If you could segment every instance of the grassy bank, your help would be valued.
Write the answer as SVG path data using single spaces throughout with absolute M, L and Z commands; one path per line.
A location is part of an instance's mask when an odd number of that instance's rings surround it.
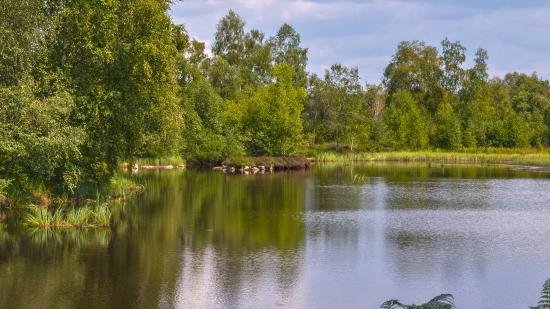
M 387 152 L 365 153 L 346 153 L 344 154 L 332 152 L 320 152 L 313 155 L 317 162 L 422 162 L 445 163 L 464 163 L 487 164 L 507 164 L 518 165 L 541 166 L 550 166 L 550 152 L 546 151 L 512 150 L 502 150 L 501 152 L 495 151 L 477 152 L 442 152 L 432 151 L 410 152 Z
M 103 228 L 109 226 L 111 218 L 111 207 L 116 204 L 123 203 L 143 190 L 143 186 L 131 179 L 123 176 L 114 176 L 107 185 L 99 187 L 92 185 L 82 186 L 72 196 L 54 194 L 40 186 L 26 191 L 17 189 L 9 190 L 4 189 L 0 194 L 2 198 L 2 207 L 8 210 L 5 220 L 14 220 L 27 227 L 47 229 L 53 228 L 57 229 L 76 228 Z
M 145 166 L 178 166 L 185 165 L 185 160 L 183 157 L 179 156 L 170 156 L 172 157 L 152 158 L 141 158 L 137 159 L 135 163 L 140 167 Z

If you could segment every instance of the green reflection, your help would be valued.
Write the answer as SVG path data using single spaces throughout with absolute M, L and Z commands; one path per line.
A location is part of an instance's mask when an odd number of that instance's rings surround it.
M 296 279 L 300 261 L 299 254 L 304 244 L 305 230 L 301 214 L 304 202 L 304 175 L 284 174 L 257 176 L 229 176 L 208 171 L 170 171 L 141 173 L 140 180 L 147 186 L 147 192 L 135 202 L 114 209 L 112 231 L 34 231 L 0 228 L 0 308 L 31 308 L 48 307 L 63 308 L 86 307 L 118 308 L 139 307 L 146 308 L 161 307 L 176 308 L 178 285 L 185 285 L 209 271 L 221 282 L 216 293 L 230 305 L 242 284 L 254 271 L 266 267 L 252 258 L 232 258 L 238 256 L 266 254 L 280 286 L 289 287 Z M 212 253 L 216 264 L 211 271 L 200 266 L 212 259 Z M 182 276 L 183 268 L 191 270 L 187 278 Z
M 258 295 L 269 304 L 293 305 L 284 301 L 299 294 L 303 285 L 319 286 L 331 281 L 333 273 L 322 279 L 325 268 L 339 270 L 344 265 L 365 265 L 365 271 L 389 268 L 388 277 L 411 273 L 428 277 L 432 274 L 467 271 L 467 267 L 481 269 L 492 260 L 486 249 L 491 240 L 476 234 L 470 238 L 473 228 L 503 230 L 503 225 L 488 226 L 492 221 L 480 216 L 479 210 L 504 211 L 501 220 L 509 215 L 505 210 L 530 209 L 544 214 L 545 190 L 529 195 L 531 205 L 514 206 L 521 198 L 522 186 L 546 188 L 539 180 L 507 180 L 515 178 L 549 178 L 548 174 L 515 171 L 509 168 L 456 165 L 398 164 L 350 164 L 318 166 L 308 172 L 265 175 L 230 175 L 209 171 L 150 171 L 137 176 L 147 189 L 136 201 L 113 209 L 111 230 L 20 231 L 16 222 L 0 223 L 0 308 L 156 308 L 193 307 L 197 304 L 226 308 L 250 307 L 254 295 Z M 368 280 L 377 273 L 358 273 L 361 280 Z M 471 227 L 463 228 L 461 222 L 470 222 Z M 350 286 L 333 292 L 340 295 Z M 377 252 L 384 252 L 382 258 L 376 259 Z M 358 281 L 349 281 L 354 289 Z M 531 219 L 528 211 L 523 215 Z

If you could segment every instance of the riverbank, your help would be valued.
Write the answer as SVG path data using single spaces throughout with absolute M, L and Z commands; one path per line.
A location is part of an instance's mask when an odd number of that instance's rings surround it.
M 224 160 L 221 166 L 214 167 L 215 170 L 219 170 L 228 173 L 261 173 L 281 171 L 292 170 L 304 170 L 309 168 L 314 160 L 298 156 L 281 156 L 277 157 L 265 156 L 258 157 L 246 156 L 240 156 L 238 157 L 232 157 Z
M 485 153 L 481 152 L 474 153 L 466 152 L 432 152 L 428 151 L 420 152 L 388 152 L 366 153 L 346 153 L 344 154 L 332 152 L 323 152 L 315 154 L 315 161 L 327 163 L 334 162 L 417 162 L 437 163 L 488 164 L 517 165 L 535 167 L 546 167 L 550 168 L 550 152 L 534 152 L 524 151 L 510 152 L 506 151 L 501 153 L 495 152 L 489 152 Z
M 82 187 L 72 196 L 61 196 L 39 187 L 28 191 L 6 190 L 8 183 L 3 183 L 0 192 L 0 221 L 9 221 L 13 215 L 17 216 L 20 223 L 29 227 L 48 229 L 53 228 L 107 228 L 110 222 L 112 205 L 125 202 L 143 190 L 144 187 L 122 173 L 115 177 L 106 185 L 100 188 L 93 186 Z M 545 150 L 497 149 L 486 149 L 475 152 L 449 152 L 431 151 L 409 152 L 340 153 L 330 151 L 304 152 L 301 156 L 261 157 L 240 156 L 228 158 L 220 166 L 213 168 L 228 173 L 259 174 L 290 170 L 306 170 L 316 163 L 382 162 L 418 162 L 452 164 L 487 164 L 512 165 L 519 169 L 550 173 L 550 151 Z M 139 161 L 141 167 L 151 166 L 156 168 L 166 166 L 183 167 L 184 160 L 180 157 L 171 159 L 148 159 Z
M 520 169 L 525 169 L 536 171 L 550 172 L 550 151 L 524 149 L 484 149 L 477 152 L 457 152 L 427 151 L 409 152 L 405 151 L 387 152 L 340 153 L 329 151 L 303 152 L 300 156 L 260 157 L 243 156 L 228 158 L 219 166 L 213 168 L 227 173 L 260 173 L 290 170 L 304 170 L 316 163 L 338 163 L 361 162 L 406 162 L 453 164 L 492 164 L 516 166 Z

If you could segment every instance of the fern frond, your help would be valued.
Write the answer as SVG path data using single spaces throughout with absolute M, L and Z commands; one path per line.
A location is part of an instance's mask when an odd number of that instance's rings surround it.
M 429 308 L 456 309 L 455 305 L 454 304 L 454 297 L 450 294 L 442 294 L 440 295 L 435 297 L 426 304 Z
M 548 279 L 543 286 L 543 291 L 542 289 L 541 295 L 537 308 L 542 309 L 550 309 L 550 279 Z
M 390 300 L 383 303 L 380 308 L 383 309 L 456 309 L 456 306 L 454 304 L 454 297 L 450 294 L 442 294 L 435 297 L 427 303 L 420 305 L 405 305 L 401 303 L 397 300 Z
M 383 309 L 407 309 L 408 307 L 408 306 L 401 303 L 397 300 L 393 299 L 395 300 L 390 300 L 383 303 L 380 308 Z

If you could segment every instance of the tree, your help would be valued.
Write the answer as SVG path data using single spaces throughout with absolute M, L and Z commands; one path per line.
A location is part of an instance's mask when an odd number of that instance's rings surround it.
M 93 1 L 66 1 L 57 10 L 57 34 L 50 62 L 54 69 L 62 71 L 74 92 L 76 107 L 71 118 L 73 124 L 85 128 L 88 138 L 82 147 L 90 170 L 89 176 L 99 181 L 105 181 L 115 170 L 120 159 L 130 159 L 140 156 L 162 155 L 177 152 L 182 119 L 178 111 L 176 75 L 176 61 L 178 54 L 174 35 L 174 27 L 167 13 L 170 2 L 147 0 L 137 2 L 128 0 L 104 3 Z
M 475 63 L 474 67 L 472 71 L 473 75 L 474 78 L 481 81 L 487 81 L 489 77 L 488 72 L 488 67 L 487 62 L 489 58 L 488 56 L 488 52 L 484 49 L 483 48 L 479 48 L 476 52 L 474 61 Z
M 468 147 L 487 146 L 491 144 L 490 140 L 488 139 L 490 128 L 494 121 L 498 121 L 495 107 L 491 100 L 492 89 L 488 82 L 487 61 L 488 57 L 487 52 L 483 49 L 478 49 L 474 62 L 475 62 L 474 68 L 468 69 L 465 73 L 465 79 L 459 93 L 459 102 L 457 110 L 457 116 L 461 119 L 463 130 L 463 144 Z
M 249 98 L 243 102 L 243 116 L 241 122 L 246 145 L 249 153 L 256 155 L 264 154 L 273 155 L 287 155 L 293 152 L 298 144 L 302 139 L 302 126 L 301 115 L 306 95 L 305 89 L 299 87 L 295 87 L 292 83 L 293 76 L 291 66 L 287 64 L 282 64 L 274 67 L 273 71 L 276 81 L 260 88 Z
M 212 85 L 220 96 L 225 99 L 239 99 L 242 95 L 242 86 L 244 83 L 238 68 L 229 64 L 224 58 L 217 56 L 212 62 L 209 68 L 209 74 Z
M 258 30 L 252 30 L 245 35 L 244 43 L 245 47 L 244 52 L 244 69 L 242 74 L 244 77 L 244 82 L 246 85 L 250 85 L 255 88 L 268 83 L 272 77 L 271 75 L 272 67 L 272 46 L 264 41 L 265 34 Z
M 18 188 L 26 188 L 33 184 L 48 184 L 59 192 L 73 193 L 82 181 L 82 171 L 80 146 L 85 137 L 85 133 L 82 129 L 69 124 L 69 116 L 75 106 L 69 93 L 65 92 L 44 99 L 36 98 L 31 84 L 24 86 L 17 86 L 0 89 L 0 178 L 11 179 Z
M 267 83 L 271 80 L 272 60 L 271 44 L 264 41 L 265 36 L 260 30 L 252 30 L 246 34 L 244 28 L 245 22 L 231 9 L 228 14 L 222 18 L 218 24 L 215 40 L 212 51 L 215 57 L 210 68 L 210 77 L 215 87 L 221 96 L 225 99 L 242 99 L 242 95 L 247 96 L 257 88 Z
M 219 56 L 223 58 L 231 65 L 240 65 L 242 62 L 245 49 L 245 35 L 244 28 L 245 24 L 241 17 L 231 9 L 227 15 L 222 18 L 218 24 L 214 42 L 212 49 L 212 51 L 215 56 Z
M 462 140 L 461 123 L 454 111 L 453 106 L 449 101 L 449 96 L 447 96 L 439 106 L 435 116 L 435 129 L 433 134 L 432 141 L 435 146 L 440 148 L 456 150 L 462 147 Z
M 310 99 L 305 117 L 308 124 L 308 128 L 313 131 L 315 138 L 319 141 L 331 141 L 336 143 L 337 151 L 344 144 L 349 145 L 352 151 L 357 142 L 361 141 L 363 146 L 368 144 L 370 129 L 370 119 L 368 111 L 369 108 L 364 96 L 363 90 L 360 83 L 359 73 L 357 68 L 349 68 L 339 64 L 333 64 L 330 69 L 325 72 L 325 76 L 323 80 L 318 79 L 316 76 L 311 79 Z
M 331 111 L 330 128 L 338 149 L 341 143 L 348 143 L 353 151 L 353 146 L 358 136 L 364 127 L 365 121 L 361 121 L 361 113 L 367 114 L 360 108 L 363 107 L 363 95 L 361 85 L 359 79 L 359 73 L 357 68 L 349 68 L 335 63 L 325 75 L 325 82 L 327 85 L 330 97 L 330 107 Z
M 385 123 L 389 132 L 388 142 L 393 149 L 399 149 L 418 150 L 426 147 L 428 143 L 428 137 L 425 123 L 421 115 L 421 113 L 414 98 L 410 92 L 404 90 L 400 90 L 391 97 L 385 115 Z
M 220 162 L 224 159 L 232 155 L 242 152 L 240 144 L 236 135 L 236 128 L 234 127 L 224 119 L 224 114 L 226 110 L 226 103 L 214 90 L 208 81 L 204 77 L 194 81 L 185 88 L 184 93 L 184 113 L 185 125 L 183 137 L 184 141 L 184 148 L 183 153 L 185 157 L 189 162 L 199 164 L 207 164 Z
M 40 54 L 44 37 L 47 33 L 46 28 L 46 22 L 44 5 L 43 1 L 35 0 L 4 0 L 0 6 L 0 43 L 0 86 L 13 86 L 18 84 L 22 80 L 30 75 L 35 67 L 39 64 L 37 57 Z
M 550 85 L 548 81 L 542 80 L 535 74 L 529 76 L 524 74 L 514 73 L 510 73 L 505 76 L 503 82 L 509 90 L 509 94 L 511 99 L 512 108 L 527 122 L 529 127 L 532 131 L 530 135 L 530 144 L 533 146 L 543 146 L 548 144 L 548 124 L 550 124 Z
M 446 90 L 454 94 L 458 93 L 462 85 L 463 79 L 465 73 L 461 66 L 465 62 L 466 58 L 465 54 L 466 48 L 461 45 L 459 41 L 455 42 L 452 42 L 446 39 L 441 43 L 442 47 L 442 57 L 441 55 L 443 66 L 443 85 Z
M 393 56 L 391 61 L 386 68 L 384 73 L 383 84 L 390 96 L 402 90 L 410 92 L 419 103 L 421 107 L 433 114 L 437 109 L 437 105 L 441 100 L 443 87 L 441 83 L 443 79 L 443 74 L 437 49 L 420 41 L 400 42 L 396 52 Z
M 387 135 L 386 137 L 387 130 L 384 119 L 386 96 L 384 89 L 381 85 L 367 85 L 365 95 L 366 110 L 368 111 L 369 133 L 367 138 L 361 139 L 362 149 L 367 150 L 372 150 L 377 151 L 386 148 L 387 144 Z M 362 114 L 366 114 L 364 110 Z
M 286 23 L 281 26 L 276 35 L 270 39 L 270 43 L 272 46 L 273 57 L 275 64 L 280 64 L 285 63 L 290 64 L 293 70 L 293 81 L 295 86 L 302 87 L 306 87 L 307 77 L 306 69 L 308 58 L 308 49 L 300 47 L 301 41 L 300 35 L 288 24 Z
M 309 80 L 308 98 L 304 106 L 303 119 L 305 130 L 310 136 L 311 142 L 313 144 L 322 143 L 331 139 L 329 126 L 331 109 L 330 108 L 330 98 L 326 89 L 325 82 L 314 73 Z

